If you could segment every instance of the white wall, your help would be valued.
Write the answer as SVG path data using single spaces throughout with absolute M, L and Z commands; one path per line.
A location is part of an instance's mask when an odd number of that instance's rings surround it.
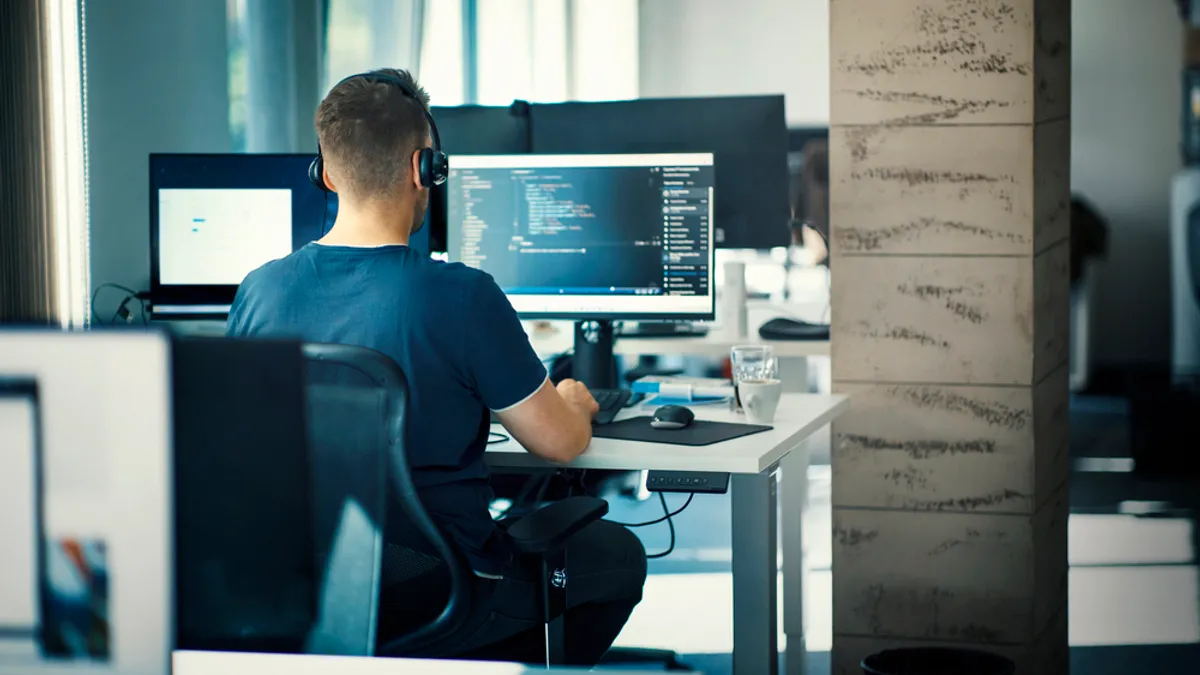
M 1073 0 L 1072 189 L 1092 201 L 1110 224 L 1110 252 L 1098 269 L 1093 346 L 1097 363 L 1160 362 L 1169 360 L 1170 309 L 1168 228 L 1170 179 L 1180 165 L 1180 130 L 1181 24 L 1173 1 Z
M 765 94 L 784 93 L 789 126 L 826 126 L 829 118 L 829 21 L 828 0 L 642 0 L 639 14 L 640 90 L 641 97 Z
M 149 288 L 148 155 L 155 152 L 230 152 L 227 32 L 225 2 L 208 0 L 106 0 L 86 2 L 87 95 L 89 190 L 91 225 L 91 276 L 93 284 L 117 282 L 139 290 Z M 113 310 L 101 308 L 100 315 L 107 319 Z

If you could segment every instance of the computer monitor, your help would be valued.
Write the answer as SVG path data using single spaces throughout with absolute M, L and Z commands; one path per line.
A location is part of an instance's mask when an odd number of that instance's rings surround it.
M 5 542 L 0 551 L 0 670 L 19 653 L 25 661 L 32 661 L 44 639 L 41 630 L 43 622 L 41 590 L 44 572 L 42 549 L 43 516 L 42 439 L 37 381 L 29 378 L 0 375 L 0 475 L 5 476 L 0 481 L 0 532 L 4 532 Z
M 437 125 L 443 151 L 453 155 L 525 154 L 530 153 L 529 104 L 518 101 L 509 106 L 486 106 L 472 105 L 431 108 L 431 114 Z M 423 229 L 429 240 L 429 251 L 447 253 L 446 189 L 444 185 L 431 188 L 430 202 Z
M 337 218 L 337 193 L 324 193 L 312 186 L 306 177 L 312 154 L 151 154 L 150 163 L 151 312 L 155 319 L 224 318 L 245 275 L 265 262 L 284 256 L 325 234 Z M 421 228 L 409 241 L 412 248 L 430 253 L 430 228 Z
M 718 197 L 714 218 L 714 242 L 718 247 L 761 249 L 788 245 L 790 238 L 789 180 L 787 159 L 788 133 L 782 95 L 732 97 L 651 99 L 611 102 L 540 104 L 531 106 L 532 153 L 714 153 L 716 169 L 715 186 Z
M 307 181 L 307 167 L 313 156 L 305 154 L 151 154 L 150 161 L 151 304 L 155 318 L 180 318 L 188 316 L 224 316 L 244 275 L 264 263 L 286 255 L 308 242 L 318 238 L 332 220 L 327 214 L 328 200 Z
M 527 318 L 705 320 L 714 317 L 713 268 L 713 155 L 696 154 L 451 156 L 448 199 L 450 259 L 487 270 L 497 281 L 520 315 Z
M 169 344 L 165 335 L 130 331 L 71 332 L 41 328 L 0 327 L 0 568 L 0 674 L 81 671 L 92 673 L 168 673 L 174 619 Z M 112 376 L 112 364 L 121 364 L 120 376 Z
M 509 106 L 489 106 L 469 105 L 449 107 L 432 107 L 431 113 L 437 125 L 443 150 L 449 154 L 525 154 L 530 151 L 529 104 L 522 102 L 516 102 Z

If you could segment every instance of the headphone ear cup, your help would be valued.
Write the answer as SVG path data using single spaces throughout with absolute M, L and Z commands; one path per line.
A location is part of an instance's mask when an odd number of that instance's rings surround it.
M 422 151 L 421 161 L 422 169 L 422 183 L 427 187 L 441 186 L 447 180 L 448 172 L 448 155 L 442 151 L 427 148 Z M 428 164 L 428 171 L 424 170 Z M 427 177 L 429 182 L 424 182 Z
M 422 187 L 430 188 L 443 184 L 446 180 L 448 173 L 448 159 L 446 153 L 430 148 L 424 148 L 420 150 L 418 159 L 419 175 Z
M 308 179 L 312 185 L 323 192 L 328 192 L 330 191 L 323 178 L 323 158 L 319 153 L 311 162 L 308 169 Z
M 433 178 L 432 173 L 433 166 L 432 163 L 432 150 L 429 148 L 422 148 L 418 153 L 418 176 L 421 185 L 426 188 L 431 187 Z

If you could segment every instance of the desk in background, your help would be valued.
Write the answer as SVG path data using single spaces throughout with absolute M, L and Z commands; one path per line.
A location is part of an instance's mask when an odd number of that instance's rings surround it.
M 762 340 L 758 335 L 759 326 L 771 319 L 781 317 L 797 317 L 814 322 L 819 322 L 824 311 L 825 303 L 783 304 L 751 301 L 748 305 L 748 336 L 738 337 L 719 325 L 712 326 L 709 333 L 701 337 L 617 338 L 613 354 L 627 356 L 656 355 L 682 355 L 721 358 L 728 357 L 733 346 L 751 344 L 766 344 L 774 347 L 776 356 L 782 359 L 829 356 L 831 343 L 827 340 L 797 341 Z M 570 321 L 549 322 L 549 330 L 539 329 L 532 321 L 525 324 L 531 343 L 540 357 L 547 358 L 569 351 L 573 346 L 573 329 Z
M 849 407 L 848 397 L 840 395 L 785 394 L 781 400 L 773 430 L 707 446 L 693 447 L 596 438 L 571 467 L 614 470 L 647 470 L 710 471 L 731 473 L 734 616 L 734 675 L 770 675 L 778 672 L 777 543 L 776 518 L 779 494 L 784 495 L 783 526 L 784 630 L 787 635 L 789 674 L 802 673 L 804 661 L 803 581 L 805 576 L 802 512 L 807 497 L 808 440 L 825 432 L 829 424 Z M 511 468 L 542 467 L 546 464 L 511 441 L 490 446 L 485 456 L 491 466 Z M 729 422 L 744 421 L 725 406 L 696 406 L 697 419 Z M 623 410 L 617 420 L 649 414 L 639 407 Z M 503 431 L 497 424 L 492 430 Z
M 409 674 L 432 675 L 523 675 L 586 672 L 576 669 L 558 669 L 531 668 L 519 664 L 464 661 L 332 656 L 186 651 L 175 651 L 172 656 L 172 675 L 405 675 Z

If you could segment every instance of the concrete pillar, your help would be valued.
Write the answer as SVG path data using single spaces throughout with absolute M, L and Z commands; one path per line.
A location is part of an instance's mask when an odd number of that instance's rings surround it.
M 834 674 L 858 673 L 858 661 L 870 652 L 895 646 L 960 645 L 992 650 L 1016 659 L 1020 673 L 1067 673 L 1068 282 L 1070 1 L 1066 0 L 831 0 L 831 69 L 832 370 L 835 391 L 855 394 L 853 409 L 834 426 L 833 491 Z

